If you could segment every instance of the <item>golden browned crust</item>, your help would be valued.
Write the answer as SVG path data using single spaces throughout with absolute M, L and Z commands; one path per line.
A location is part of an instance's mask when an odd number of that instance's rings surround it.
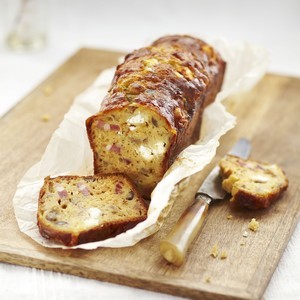
M 45 177 L 44 184 L 40 191 L 39 195 L 37 219 L 37 225 L 42 236 L 48 239 L 51 239 L 57 242 L 62 243 L 67 246 L 73 246 L 84 243 L 99 241 L 115 236 L 133 227 L 140 222 L 145 220 L 147 217 L 147 213 L 148 207 L 137 190 L 131 183 L 130 179 L 126 176 L 119 174 L 106 174 L 108 175 L 82 176 L 59 176 L 55 178 Z M 46 194 L 50 184 L 59 183 L 65 180 L 71 181 L 72 180 L 84 180 L 88 182 L 90 180 L 99 180 L 111 177 L 117 177 L 126 182 L 126 184 L 130 184 L 130 188 L 137 199 L 137 209 L 141 211 L 141 215 L 130 217 L 127 219 L 110 221 L 103 223 L 98 226 L 94 226 L 86 230 L 75 230 L 75 228 L 68 228 L 68 230 L 63 230 L 48 221 L 44 214 L 44 204 L 47 200 Z M 57 195 L 58 202 L 63 199 L 60 195 Z M 114 186 L 111 187 L 111 193 L 114 189 Z M 67 196 L 72 200 L 72 195 Z M 68 222 L 68 219 L 64 220 Z
M 38 215 L 38 225 L 40 233 L 44 238 L 50 239 L 63 244 L 67 246 L 74 246 L 85 243 L 92 242 L 101 241 L 113 237 L 130 229 L 146 219 L 146 216 L 141 217 L 131 221 L 121 222 L 112 222 L 101 227 L 94 228 L 87 231 L 82 232 L 78 235 L 75 235 L 71 232 L 66 233 L 62 232 L 44 224 L 40 217 Z
M 203 41 L 187 35 L 175 35 L 161 38 L 148 47 L 142 48 L 127 55 L 124 62 L 117 67 L 111 86 L 103 102 L 99 113 L 87 119 L 86 124 L 90 144 L 94 154 L 94 173 L 102 173 L 106 171 L 99 161 L 99 154 L 96 149 L 95 140 L 92 130 L 93 123 L 98 121 L 103 115 L 113 111 L 119 113 L 123 108 L 135 104 L 154 111 L 166 121 L 171 137 L 170 146 L 164 154 L 163 162 L 156 168 L 160 179 L 179 153 L 185 148 L 199 139 L 200 130 L 203 111 L 206 106 L 213 102 L 222 85 L 226 65 L 218 53 L 209 45 Z M 142 190 L 143 196 L 149 196 L 153 186 L 148 191 Z

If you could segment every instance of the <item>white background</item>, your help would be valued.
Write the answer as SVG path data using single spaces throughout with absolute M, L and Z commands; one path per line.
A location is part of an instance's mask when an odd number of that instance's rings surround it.
M 269 51 L 271 59 L 268 71 L 285 75 L 300 76 L 300 0 L 271 1 L 255 0 L 250 1 L 234 0 L 223 1 L 211 0 L 180 0 L 117 1 L 69 0 L 65 1 L 51 0 L 46 4 L 47 44 L 43 51 L 31 53 L 13 53 L 6 48 L 4 41 L 6 30 L 5 18 L 8 12 L 8 5 L 17 0 L 0 0 L 0 116 L 4 114 L 69 57 L 82 47 L 113 49 L 128 51 L 144 46 L 160 36 L 167 34 L 185 33 L 201 37 L 223 37 L 233 42 L 242 40 L 265 47 Z M 87 299 L 154 299 L 171 299 L 175 297 L 116 285 L 54 273 L 0 263 L 0 299 L 82 299 L 83 295 Z M 300 299 L 300 226 L 298 225 L 293 235 L 265 294 L 265 299 Z

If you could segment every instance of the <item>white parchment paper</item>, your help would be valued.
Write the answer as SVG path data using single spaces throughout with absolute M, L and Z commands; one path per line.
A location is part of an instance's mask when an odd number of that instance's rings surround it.
M 117 236 L 103 241 L 84 244 L 73 247 L 67 247 L 43 238 L 39 233 L 37 225 L 37 211 L 39 191 L 43 184 L 44 177 L 66 174 L 88 175 L 93 173 L 93 158 L 86 133 L 85 120 L 99 110 L 100 104 L 108 89 L 114 74 L 115 68 L 108 69 L 102 72 L 93 84 L 81 94 L 75 98 L 74 102 L 58 129 L 54 132 L 45 152 L 40 161 L 30 168 L 20 181 L 13 201 L 15 214 L 20 230 L 29 236 L 38 243 L 46 247 L 59 248 L 70 248 L 93 249 L 100 247 L 124 247 L 133 245 L 142 239 L 158 231 L 172 206 L 177 192 L 180 188 L 179 181 L 203 169 L 211 160 L 214 156 L 219 143 L 219 138 L 235 126 L 235 117 L 228 113 L 222 103 L 223 99 L 232 94 L 252 87 L 265 73 L 268 63 L 268 53 L 263 49 L 244 42 L 233 44 L 221 39 L 209 42 L 221 53 L 223 59 L 228 63 L 222 90 L 217 96 L 216 101 L 204 111 L 201 140 L 195 145 L 191 145 L 182 152 L 153 191 L 147 219 L 128 231 Z

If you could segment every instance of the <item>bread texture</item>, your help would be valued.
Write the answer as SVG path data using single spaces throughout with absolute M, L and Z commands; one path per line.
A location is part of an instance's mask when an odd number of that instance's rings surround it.
M 116 174 L 115 175 L 87 176 L 61 176 L 53 178 L 48 177 L 44 179 L 44 184 L 40 192 L 38 204 L 38 225 L 41 235 L 46 238 L 51 239 L 69 246 L 90 242 L 100 241 L 126 231 L 147 218 L 147 206 L 139 193 L 128 178 L 122 175 Z
M 285 174 L 278 165 L 265 163 L 252 160 L 247 160 L 231 155 L 229 155 L 220 160 L 221 177 L 223 177 L 222 186 L 224 190 L 232 195 L 231 202 L 234 206 L 243 207 L 254 210 L 269 207 L 271 203 L 278 199 L 282 192 L 286 190 L 288 186 L 288 180 Z
M 225 63 L 217 52 L 209 45 L 203 41 L 189 36 L 174 35 L 161 38 L 148 47 L 142 48 L 126 56 L 124 62 L 117 67 L 111 86 L 98 113 L 90 117 L 86 122 L 87 133 L 94 156 L 94 173 L 124 173 L 132 179 L 145 198 L 149 198 L 152 191 L 176 157 L 182 150 L 199 139 L 203 109 L 213 101 L 221 87 L 225 70 Z

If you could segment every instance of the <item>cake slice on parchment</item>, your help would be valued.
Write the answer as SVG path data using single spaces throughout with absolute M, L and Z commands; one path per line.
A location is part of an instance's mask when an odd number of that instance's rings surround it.
M 266 208 L 281 195 L 281 193 L 287 189 L 288 185 L 288 180 L 285 174 L 277 164 L 270 164 L 253 160 L 247 160 L 231 155 L 227 155 L 220 162 L 221 175 L 223 179 L 222 184 L 223 189 L 232 195 L 231 201 L 235 206 L 244 207 L 251 209 L 255 209 Z
M 47 177 L 40 192 L 38 206 L 38 226 L 42 236 L 62 243 L 68 246 L 97 241 L 112 237 L 129 229 L 147 218 L 147 206 L 139 193 L 135 188 L 127 177 L 119 174 L 112 175 L 76 176 L 60 176 L 53 178 Z

